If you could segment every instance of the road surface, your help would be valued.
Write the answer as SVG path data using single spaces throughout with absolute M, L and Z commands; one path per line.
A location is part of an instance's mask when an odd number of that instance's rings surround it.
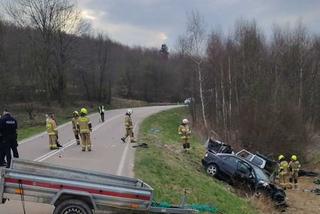
M 59 140 L 64 146 L 63 150 L 50 151 L 48 145 L 48 136 L 44 133 L 38 135 L 20 142 L 18 149 L 21 158 L 31 160 L 43 162 L 47 162 L 79 168 L 91 170 L 95 170 L 112 174 L 133 177 L 134 150 L 129 143 L 123 144 L 120 139 L 124 134 L 124 119 L 125 109 L 105 111 L 105 123 L 98 122 L 100 117 L 97 113 L 90 116 L 93 127 L 93 132 L 91 136 L 92 144 L 92 152 L 82 152 L 80 146 L 76 145 L 72 131 L 71 122 L 59 127 Z M 133 114 L 134 130 L 136 134 L 143 119 L 155 113 L 178 106 L 156 106 L 154 107 L 149 107 L 133 108 Z M 53 206 L 33 203 L 26 203 L 26 214 L 51 214 L 53 210 Z M 0 214 L 19 214 L 23 213 L 21 201 L 10 201 L 0 206 Z

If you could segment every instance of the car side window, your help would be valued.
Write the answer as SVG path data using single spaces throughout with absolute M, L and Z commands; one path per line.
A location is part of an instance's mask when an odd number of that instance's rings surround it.
M 225 159 L 227 163 L 235 168 L 236 168 L 239 161 L 240 160 L 236 158 L 231 156 L 227 156 L 223 159 Z
M 251 169 L 249 165 L 243 162 L 239 161 L 237 166 L 237 170 L 244 174 L 249 174 L 251 173 Z
M 252 163 L 256 164 L 257 166 L 261 166 L 263 164 L 263 160 L 260 158 L 256 156 L 255 156 L 252 161 Z

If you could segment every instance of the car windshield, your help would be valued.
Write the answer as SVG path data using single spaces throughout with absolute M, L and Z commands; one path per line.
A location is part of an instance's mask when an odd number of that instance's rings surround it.
M 263 180 L 269 182 L 270 182 L 269 178 L 268 177 L 263 171 L 263 169 L 262 171 L 259 167 L 253 166 L 251 167 L 253 167 L 258 180 Z

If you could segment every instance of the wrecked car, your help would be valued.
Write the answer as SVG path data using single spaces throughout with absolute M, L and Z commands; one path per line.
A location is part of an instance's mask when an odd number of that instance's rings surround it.
M 273 176 L 277 169 L 277 162 L 266 156 L 259 153 L 254 154 L 244 149 L 236 153 L 234 151 L 231 146 L 223 142 L 209 138 L 206 143 L 207 147 L 207 150 L 213 153 L 219 153 L 234 154 L 248 161 L 262 169 L 266 172 L 268 176 Z
M 270 158 L 266 156 L 259 153 L 254 154 L 244 149 L 236 153 L 236 155 L 246 160 L 262 169 L 267 173 L 270 178 L 271 175 L 274 179 L 275 174 L 277 171 L 278 163 Z
M 233 154 L 234 152 L 231 146 L 227 144 L 218 140 L 216 140 L 209 138 L 206 143 L 207 150 L 212 152 L 213 153 L 222 153 Z
M 232 185 L 243 187 L 247 187 L 251 192 L 258 194 L 263 194 L 269 197 L 276 202 L 276 205 L 281 205 L 285 204 L 286 195 L 282 188 L 279 187 L 272 183 L 268 176 L 262 169 L 245 159 L 233 154 L 219 153 L 211 152 L 209 149 L 202 160 L 202 163 L 208 175 L 214 177 L 221 179 L 228 182 Z

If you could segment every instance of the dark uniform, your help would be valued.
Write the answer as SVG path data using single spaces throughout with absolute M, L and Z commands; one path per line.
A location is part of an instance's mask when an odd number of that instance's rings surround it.
M 101 122 L 104 122 L 104 114 L 105 110 L 103 105 L 100 105 L 102 106 L 98 106 L 100 107 L 98 108 L 101 119 Z
M 5 157 L 6 158 L 7 164 L 7 168 L 9 168 L 11 163 L 11 149 L 15 158 L 19 158 L 18 150 L 17 149 L 18 145 L 17 140 L 17 122 L 9 113 L 5 113 L 1 119 L 0 120 L 0 132 L 2 136 L 1 147 L 0 157 L 0 161 L 3 165 L 4 161 Z

